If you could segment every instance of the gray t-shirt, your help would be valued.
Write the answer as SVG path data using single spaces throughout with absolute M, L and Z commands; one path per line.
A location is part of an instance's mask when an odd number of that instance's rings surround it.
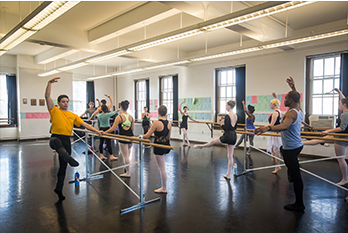
M 96 110 L 96 108 L 91 108 L 93 109 L 89 108 L 85 111 L 85 114 L 89 115 L 88 116 L 89 119 Z M 91 119 L 94 120 L 96 119 L 96 115 Z
M 348 120 L 348 112 L 344 112 L 346 113 L 341 114 L 340 119 L 340 123 L 339 127 L 341 128 L 343 132 L 341 132 L 347 134 Z M 346 142 L 336 141 L 335 143 L 346 147 L 348 146 L 348 142 Z M 339 138 L 348 139 L 348 137 L 344 136 L 336 136 L 334 137 Z

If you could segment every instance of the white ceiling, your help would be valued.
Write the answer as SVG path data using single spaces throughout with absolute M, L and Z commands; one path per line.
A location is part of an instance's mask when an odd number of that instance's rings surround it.
M 65 48 L 64 52 L 75 48 L 72 54 L 62 58 L 68 62 L 72 62 L 108 51 L 166 33 L 188 26 L 193 25 L 240 10 L 263 3 L 264 1 L 187 1 L 173 2 L 169 1 L 157 2 L 131 1 L 83 1 L 30 38 L 26 41 L 9 51 L 8 54 L 21 54 L 42 57 L 53 52 L 55 48 Z M 268 40 L 279 39 L 285 36 L 285 24 L 288 16 L 288 29 L 289 35 L 307 31 L 312 27 L 317 27 L 323 24 L 342 21 L 347 18 L 348 8 L 348 1 L 334 1 L 326 2 L 322 1 L 271 16 L 263 19 L 255 20 L 233 27 L 229 29 L 225 28 L 202 34 L 138 52 L 132 53 L 127 56 L 110 59 L 93 65 L 116 67 L 133 66 L 142 62 L 162 62 L 177 59 L 179 53 L 180 58 L 203 51 L 207 48 L 208 52 L 214 48 L 239 46 L 242 32 L 243 43 L 257 43 Z M 0 36 L 5 34 L 15 26 L 22 19 L 38 6 L 39 2 L 28 1 L 22 2 L 0 1 Z M 124 25 L 127 18 L 133 25 L 125 25 L 121 35 L 116 35 L 121 32 L 108 27 L 110 40 L 94 43 L 89 42 L 88 32 L 99 29 L 101 25 Z M 151 4 L 151 12 L 144 10 Z M 46 67 L 52 67 L 53 62 L 49 63 Z M 143 19 L 147 14 L 151 14 L 147 19 Z M 42 45 L 38 43 L 43 42 L 47 45 Z

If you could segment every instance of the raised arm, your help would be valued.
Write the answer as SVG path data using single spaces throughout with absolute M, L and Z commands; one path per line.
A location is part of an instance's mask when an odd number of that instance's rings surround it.
M 291 89 L 293 90 L 291 91 L 297 91 L 295 87 L 295 83 L 292 77 L 290 75 L 290 77 L 286 79 L 286 81 Z
M 335 91 L 338 92 L 340 100 L 341 99 L 346 98 L 343 94 L 338 88 L 335 88 L 331 91 Z
M 178 107 L 181 114 L 183 114 L 182 109 L 181 111 L 181 107 L 184 102 L 183 100 L 182 102 Z
M 248 117 L 252 118 L 253 116 L 253 114 L 249 112 L 249 111 L 246 107 L 244 99 L 242 102 L 244 111 L 247 115 Z
M 57 78 L 54 78 L 48 81 L 45 93 L 45 97 L 47 105 L 48 110 L 52 110 L 52 109 L 54 105 L 53 101 L 51 97 L 51 84 L 57 82 L 58 82 L 59 77 L 55 77 Z
M 105 96 L 109 98 L 110 104 L 108 105 L 108 109 L 110 109 L 113 105 L 113 103 L 111 97 L 109 95 L 105 94 Z
M 97 99 L 95 100 L 99 103 L 98 104 L 97 108 L 101 107 L 101 103 L 100 103 L 99 99 Z

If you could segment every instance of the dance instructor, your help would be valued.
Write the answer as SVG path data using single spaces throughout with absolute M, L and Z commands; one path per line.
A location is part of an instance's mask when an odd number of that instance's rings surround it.
M 73 125 L 82 126 L 88 129 L 96 132 L 100 135 L 99 131 L 90 125 L 86 123 L 77 115 L 73 113 L 68 110 L 69 102 L 69 97 L 66 95 L 60 95 L 58 98 L 58 103 L 59 109 L 54 105 L 53 101 L 50 96 L 51 94 L 51 87 L 52 83 L 58 82 L 59 76 L 48 81 L 45 93 L 45 97 L 47 105 L 49 111 L 52 124 L 51 127 L 51 138 L 49 142 L 50 147 L 54 150 L 59 154 L 59 168 L 57 176 L 58 177 L 56 187 L 54 191 L 58 196 L 60 201 L 64 200 L 65 198 L 62 193 L 67 166 L 68 162 L 70 166 L 76 167 L 80 164 L 76 160 L 71 157 L 71 143 L 70 138 L 73 129 Z

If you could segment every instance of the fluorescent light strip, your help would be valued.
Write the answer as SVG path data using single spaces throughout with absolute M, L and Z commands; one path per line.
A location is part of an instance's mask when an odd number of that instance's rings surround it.
M 64 1 L 58 1 L 56 2 L 45 2 L 42 4 L 22 21 L 13 29 L 9 33 L 4 36 L 5 39 L 1 40 L 0 49 L 7 50 L 7 51 L 11 49 L 27 39 L 28 38 L 60 16 L 80 2 L 76 1 L 74 2 Z M 37 11 L 37 13 L 34 12 Z
M 209 30 L 213 30 L 245 22 L 263 17 L 272 15 L 281 12 L 316 2 L 317 1 L 293 1 L 271 7 L 248 14 L 219 22 L 217 24 L 215 21 L 220 19 L 215 19 L 211 20 L 198 24 L 197 28 L 193 29 L 189 26 L 187 31 L 181 32 L 177 34 L 162 38 L 139 45 L 131 47 L 127 49 L 119 51 L 112 52 L 108 54 L 98 55 L 100 56 L 92 57 L 79 62 L 85 65 L 101 61 L 120 56 L 126 54 L 120 53 L 127 50 L 127 53 L 134 52 L 142 50 L 161 45 L 175 41 L 197 35 Z M 46 73 L 40 73 L 39 76 L 46 76 Z M 207 25 L 210 22 L 214 22 L 213 24 Z M 199 25 L 206 25 L 208 26 L 199 26 Z M 225 18 L 227 16 L 222 16 Z M 232 15 L 236 13 L 232 13 Z
M 274 43 L 266 45 L 257 46 L 249 48 L 238 50 L 232 51 L 216 54 L 205 56 L 188 59 L 172 62 L 156 65 L 141 68 L 137 68 L 133 70 L 124 71 L 120 72 L 116 72 L 109 74 L 88 78 L 88 80 L 92 80 L 101 78 L 108 77 L 115 75 L 119 75 L 131 73 L 148 70 L 160 68 L 177 65 L 208 60 L 213 59 L 229 56 L 251 52 L 280 47 L 282 46 L 302 43 L 316 40 L 339 36 L 348 34 L 348 29 L 317 35 L 286 41 Z

